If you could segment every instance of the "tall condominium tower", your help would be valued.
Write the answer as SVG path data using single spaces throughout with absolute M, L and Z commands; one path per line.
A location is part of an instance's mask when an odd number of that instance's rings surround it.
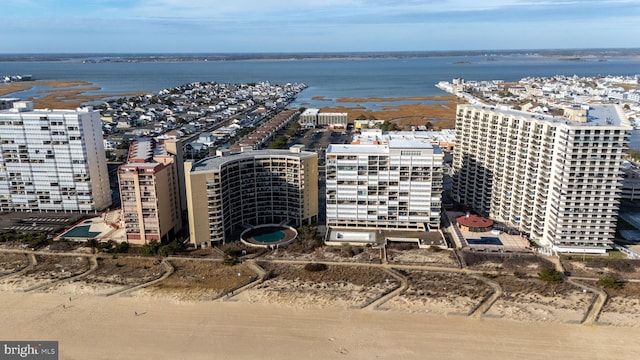
M 111 193 L 102 136 L 102 132 L 99 112 L 86 108 L 74 110 L 34 110 L 31 102 L 16 102 L 11 109 L 0 111 L 0 211 L 14 211 L 93 212 L 102 210 L 111 205 Z
M 142 244 L 155 240 L 159 241 L 171 239 L 173 235 L 182 229 L 183 221 L 183 213 L 186 209 L 181 175 L 183 170 L 182 147 L 180 140 L 165 140 L 162 144 L 153 138 L 140 138 L 130 144 L 127 163 L 119 167 L 118 174 L 122 210 L 126 228 L 127 241 Z
M 257 150 L 223 156 L 210 157 L 194 163 L 186 161 L 185 168 L 188 211 L 191 242 L 198 246 L 206 246 L 223 243 L 238 239 L 241 232 L 249 226 L 284 223 L 293 226 L 313 223 L 317 221 L 318 209 L 318 162 L 317 153 L 302 151 L 300 147 L 292 147 L 292 150 Z
M 484 215 L 521 231 L 540 244 L 562 252 L 605 252 L 614 237 L 622 179 L 621 163 L 627 147 L 630 127 L 616 106 L 576 106 L 566 109 L 563 117 L 529 113 L 478 105 L 458 105 L 456 126 L 457 140 L 453 163 L 454 179 L 453 191 L 454 199 Z
M 363 132 L 364 136 L 350 144 L 343 145 L 333 144 L 328 147 L 326 153 L 326 208 L 327 226 L 334 227 L 379 229 L 404 229 L 426 231 L 440 228 L 440 217 L 443 173 L 443 153 L 437 145 L 432 145 L 430 139 L 420 138 L 409 132 L 384 133 L 379 130 Z

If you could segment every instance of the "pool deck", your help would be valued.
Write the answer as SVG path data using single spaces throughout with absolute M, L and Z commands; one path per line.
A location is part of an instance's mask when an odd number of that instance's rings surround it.
M 447 211 L 446 213 L 450 223 L 442 230 L 449 233 L 458 248 L 467 249 L 473 251 L 480 251 L 497 252 L 501 251 L 512 252 L 532 252 L 529 241 L 520 235 L 512 235 L 502 232 L 495 234 L 490 231 L 482 232 L 472 232 L 462 230 L 455 222 L 456 218 L 465 214 L 464 212 L 456 211 Z M 478 239 L 482 237 L 487 237 L 498 238 L 502 243 L 502 245 L 480 244 L 469 244 L 465 239 Z M 461 242 L 460 237 L 463 238 Z
M 64 237 L 69 237 L 64 235 L 73 229 L 80 226 L 90 226 L 89 231 L 99 233 L 95 238 L 96 239 L 102 241 L 113 240 L 119 242 L 125 241 L 126 239 L 125 229 L 118 227 L 116 222 L 119 218 L 119 214 L 120 210 L 115 210 L 92 218 L 86 218 L 79 221 L 72 226 L 66 229 L 59 235 L 55 238 L 57 240 Z M 82 237 L 74 237 L 73 240 L 87 240 L 90 238 Z
M 465 239 L 478 239 L 482 237 L 487 237 L 498 238 L 502 243 L 502 245 L 488 244 L 471 244 L 467 243 L 467 247 L 474 250 L 489 251 L 497 251 L 501 250 L 519 252 L 530 251 L 528 241 L 519 235 L 512 235 L 505 233 L 495 234 L 491 232 L 470 232 L 460 230 Z

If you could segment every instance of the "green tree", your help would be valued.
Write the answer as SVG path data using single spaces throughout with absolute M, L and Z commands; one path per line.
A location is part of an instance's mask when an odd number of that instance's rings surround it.
M 389 131 L 395 131 L 399 130 L 399 129 L 398 125 L 387 120 L 380 124 L 379 126 L 381 130 L 386 132 Z
M 131 144 L 127 141 L 123 141 L 123 142 L 117 145 L 117 149 L 126 150 L 128 150 L 130 145 Z
M 286 137 L 282 136 L 280 136 L 278 137 L 269 143 L 268 148 L 269 149 L 283 149 L 286 147 L 287 141 Z

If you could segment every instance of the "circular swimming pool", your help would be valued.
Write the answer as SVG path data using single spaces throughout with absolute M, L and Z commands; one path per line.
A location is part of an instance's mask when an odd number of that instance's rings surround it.
M 259 247 L 280 246 L 288 244 L 297 238 L 297 231 L 292 227 L 277 225 L 260 225 L 244 231 L 241 235 L 241 241 L 246 244 L 252 246 Z

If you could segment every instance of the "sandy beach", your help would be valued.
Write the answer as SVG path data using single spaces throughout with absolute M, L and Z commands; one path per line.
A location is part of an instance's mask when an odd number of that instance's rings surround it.
M 0 299 L 5 307 L 1 315 L 0 340 L 60 340 L 61 359 L 177 359 L 255 359 L 352 358 L 356 359 L 491 358 L 636 359 L 640 354 L 635 334 L 639 317 L 640 285 L 631 281 L 619 290 L 610 290 L 601 312 L 591 313 L 597 298 L 596 281 L 582 280 L 583 287 L 571 281 L 549 285 L 523 271 L 535 272 L 549 262 L 537 257 L 464 256 L 469 268 L 458 268 L 452 253 L 444 251 L 395 250 L 392 258 L 408 264 L 385 265 L 363 262 L 327 261 L 307 270 L 308 261 L 283 260 L 294 254 L 285 252 L 227 267 L 216 258 L 154 258 L 86 254 L 83 247 L 74 252 L 50 254 L 43 252 L 24 253 L 9 247 L 0 251 Z M 364 252 L 353 255 L 328 252 L 334 260 L 358 259 Z M 607 263 L 610 267 L 625 268 L 619 261 Z M 501 271 L 489 273 L 491 267 Z
M 159 299 L 131 297 L 106 297 L 83 295 L 75 298 L 49 293 L 22 293 L 0 292 L 0 300 L 4 305 L 0 338 L 7 340 L 39 339 L 60 341 L 60 359 L 309 359 L 313 358 L 390 359 L 560 359 L 635 359 L 640 357 L 640 346 L 634 333 L 625 328 L 563 324 L 546 324 L 489 319 L 437 316 L 386 311 L 316 309 L 312 310 L 224 301 L 184 303 L 179 304 Z

